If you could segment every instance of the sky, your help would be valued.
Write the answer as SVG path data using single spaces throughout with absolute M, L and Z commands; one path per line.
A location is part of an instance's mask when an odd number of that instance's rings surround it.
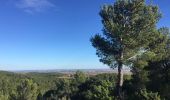
M 112 4 L 115 0 L 1 0 L 0 3 L 0 70 L 30 70 L 61 69 L 88 69 L 109 68 L 98 61 L 100 60 L 96 55 L 95 49 L 91 46 L 90 39 L 93 35 L 97 33 L 101 33 L 102 27 L 101 20 L 99 15 L 100 7 L 105 4 Z M 163 17 L 158 24 L 158 27 L 165 26 L 170 27 L 170 11 L 169 13 L 170 6 L 168 5 L 170 2 L 169 0 L 154 0 L 154 4 L 158 5 L 163 15 Z

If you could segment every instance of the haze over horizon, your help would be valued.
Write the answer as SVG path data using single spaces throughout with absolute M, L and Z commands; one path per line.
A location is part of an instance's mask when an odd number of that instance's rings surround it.
M 94 34 L 102 32 L 102 27 L 101 20 L 99 15 L 100 7 L 104 4 L 111 4 L 115 0 L 74 0 L 70 1 L 62 0 L 3 0 L 0 4 L 0 23 L 1 21 L 0 28 L 0 70 L 33 70 L 58 69 L 99 69 L 108 68 L 108 67 L 99 62 L 98 58 L 95 54 L 95 49 L 91 46 L 90 39 Z M 163 16 L 159 23 L 158 22 L 158 27 L 164 26 L 168 26 L 170 29 L 170 14 L 169 12 L 170 6 L 163 6 L 170 3 L 170 0 L 162 0 L 164 1 L 157 0 L 153 0 L 155 4 L 159 6 Z

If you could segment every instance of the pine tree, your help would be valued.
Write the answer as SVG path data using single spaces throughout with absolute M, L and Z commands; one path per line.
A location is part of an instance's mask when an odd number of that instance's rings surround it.
M 22 81 L 21 79 L 21 83 L 17 86 L 17 91 L 15 92 L 14 90 L 11 97 L 12 100 L 36 100 L 37 96 L 37 92 L 38 88 L 36 83 L 35 83 L 30 79 L 23 79 Z
M 158 39 L 163 38 L 161 33 L 157 31 L 156 24 L 159 20 L 161 16 L 161 15 L 157 6 L 151 5 L 147 5 L 144 0 L 118 0 L 112 5 L 105 5 L 101 8 L 100 15 L 102 19 L 103 29 L 103 34 L 98 34 L 91 38 L 92 45 L 96 48 L 96 53 L 100 59 L 101 62 L 111 67 L 112 68 L 118 68 L 118 80 L 117 84 L 118 90 L 118 95 L 119 99 L 123 99 L 122 91 L 123 79 L 123 66 L 130 66 L 133 64 L 133 60 L 138 56 L 142 55 L 143 53 L 153 55 L 151 56 L 156 56 L 157 54 L 156 53 L 151 51 L 150 48 L 154 47 L 156 44 Z

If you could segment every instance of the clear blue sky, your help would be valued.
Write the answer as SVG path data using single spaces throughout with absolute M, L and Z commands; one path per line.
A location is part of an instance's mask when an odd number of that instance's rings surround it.
M 2 0 L 0 4 L 0 66 L 0 70 L 17 70 L 48 69 L 68 69 L 95 68 L 109 68 L 99 62 L 97 57 L 95 54 L 95 49 L 91 45 L 89 39 L 96 33 L 101 33 L 102 27 L 98 13 L 100 9 L 101 5 L 115 2 L 113 0 Z M 163 17 L 158 25 L 159 26 L 166 26 L 170 27 L 170 5 L 169 7 L 170 1 L 168 0 L 154 0 L 155 3 L 160 6 L 161 12 L 163 13 Z

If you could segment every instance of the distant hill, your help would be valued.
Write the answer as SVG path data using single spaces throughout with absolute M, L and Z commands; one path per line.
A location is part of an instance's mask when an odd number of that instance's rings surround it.
M 60 74 L 58 73 L 63 74 L 73 74 L 77 71 L 81 71 L 87 74 L 93 74 L 91 75 L 95 74 L 94 75 L 98 74 L 107 73 L 117 73 L 117 69 L 111 70 L 113 69 L 55 69 L 53 70 L 24 70 L 12 71 L 8 72 L 6 71 L 2 71 L 0 72 L 6 73 L 10 73 L 10 72 L 14 73 L 18 73 L 22 74 L 27 73 L 35 73 L 33 74 L 38 73 L 57 73 Z M 128 69 L 124 69 L 124 73 L 127 74 L 131 73 L 129 72 L 131 71 L 127 68 Z

